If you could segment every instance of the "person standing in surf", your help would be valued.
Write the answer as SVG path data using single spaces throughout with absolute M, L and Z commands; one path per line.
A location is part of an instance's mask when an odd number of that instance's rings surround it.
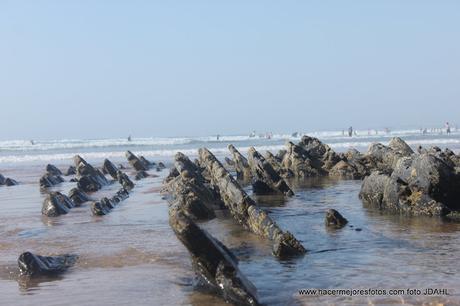
M 445 126 L 446 128 L 446 133 L 449 135 L 451 133 L 451 129 L 450 128 L 449 122 L 446 122 Z

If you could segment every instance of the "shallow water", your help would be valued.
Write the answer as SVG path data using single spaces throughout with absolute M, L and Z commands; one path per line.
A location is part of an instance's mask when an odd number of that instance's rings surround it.
M 460 267 L 457 263 L 460 256 L 460 223 L 447 222 L 434 218 L 412 218 L 383 214 L 371 208 L 364 207 L 358 197 L 361 181 L 340 181 L 328 179 L 312 179 L 301 183 L 290 182 L 296 194 L 293 198 L 285 199 L 274 196 L 256 197 L 258 201 L 283 228 L 292 232 L 309 251 L 304 257 L 280 262 L 271 255 L 269 242 L 243 230 L 229 218 L 222 217 L 200 224 L 235 252 L 240 261 L 240 269 L 257 287 L 260 300 L 267 305 L 368 304 L 412 304 L 431 303 L 460 304 Z M 129 198 L 119 204 L 110 214 L 100 217 L 92 217 L 88 203 L 73 209 L 67 214 L 56 218 L 43 217 L 40 212 L 45 194 L 39 192 L 38 179 L 44 171 L 44 165 L 31 165 L 26 168 L 14 166 L 4 173 L 22 182 L 17 186 L 0 188 L 0 255 L 0 305 L 227 305 L 220 298 L 194 290 L 190 259 L 186 250 L 175 237 L 167 222 L 167 203 L 159 193 L 161 182 L 169 171 L 149 171 L 159 176 L 139 180 Z M 64 253 L 79 254 L 79 259 L 76 265 L 60 276 L 34 279 L 19 277 L 16 263 L 19 253 L 30 251 L 46 255 Z M 299 296 L 298 290 L 310 288 L 379 288 L 383 289 L 408 288 L 448 288 L 449 296 L 339 297 Z M 325 211 L 330 208 L 338 209 L 349 221 L 349 226 L 339 230 L 328 230 L 324 225 Z M 113 193 L 119 188 L 114 184 L 91 196 L 96 198 Z M 76 184 L 67 182 L 53 189 L 67 192 Z M 71 160 L 59 165 L 62 170 Z M 100 159 L 93 165 L 101 165 Z
M 275 152 L 284 148 L 286 141 L 298 142 L 301 135 L 275 134 L 268 138 L 263 136 L 250 137 L 246 135 L 222 136 L 217 139 L 216 135 L 200 137 L 179 137 L 161 138 L 157 137 L 145 138 L 134 138 L 130 142 L 126 138 L 106 139 L 76 139 L 46 140 L 36 139 L 33 144 L 28 140 L 12 140 L 0 141 L 0 168 L 7 167 L 12 164 L 33 164 L 42 165 L 48 162 L 58 163 L 66 162 L 76 154 L 84 154 L 86 159 L 122 159 L 126 150 L 131 150 L 146 157 L 167 159 L 174 156 L 175 152 L 180 151 L 188 155 L 196 155 L 197 148 L 206 147 L 212 150 L 214 154 L 219 155 L 228 154 L 227 144 L 234 144 L 242 153 L 246 153 L 249 147 L 253 146 L 260 151 L 269 150 Z M 415 148 L 420 145 L 427 147 L 434 145 L 446 147 L 458 152 L 460 148 L 460 130 L 455 129 L 451 134 L 436 132 L 430 132 L 424 135 L 417 129 L 407 129 L 403 130 L 397 130 L 387 133 L 380 131 L 376 135 L 374 130 L 361 130 L 351 137 L 342 134 L 342 131 L 328 131 L 308 132 L 304 134 L 317 138 L 331 146 L 335 151 L 345 151 L 351 148 L 365 151 L 371 143 L 376 142 L 387 144 L 391 138 L 397 136 L 403 138 L 407 143 Z

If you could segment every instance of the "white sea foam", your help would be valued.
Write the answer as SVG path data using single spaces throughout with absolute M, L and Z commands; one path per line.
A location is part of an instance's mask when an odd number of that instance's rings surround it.
M 154 147 L 169 146 L 200 143 L 239 142 L 264 140 L 263 136 L 250 137 L 249 135 L 221 135 L 218 140 L 216 136 L 190 137 L 163 137 L 141 138 L 133 138 L 131 142 L 125 138 L 103 139 L 72 139 L 50 140 L 36 140 L 33 145 L 30 140 L 16 140 L 0 141 L 0 152 L 11 151 L 36 151 L 59 150 L 119 147 L 127 146 L 136 147 L 149 146 Z M 341 131 L 313 131 L 300 134 L 296 138 L 289 134 L 275 134 L 271 135 L 271 141 L 294 140 L 300 139 L 300 135 L 308 135 L 319 138 L 327 142 L 327 140 L 349 140 L 350 138 Z M 372 131 L 356 130 L 357 135 L 352 138 L 368 138 L 377 139 L 388 138 L 396 136 L 407 136 L 420 135 L 420 130 L 396 130 L 388 134 L 381 132 L 377 135 Z
M 234 143 L 242 152 L 246 152 L 252 144 L 260 151 L 270 150 L 275 152 L 283 148 L 286 140 L 296 142 L 300 140 L 300 134 L 297 138 L 287 134 L 273 134 L 270 140 L 257 137 L 241 136 L 220 136 L 218 141 L 216 136 L 163 138 L 158 137 L 152 138 L 135 138 L 130 141 L 121 138 L 113 139 L 95 139 L 91 140 L 73 139 L 38 141 L 33 145 L 28 141 L 22 140 L 0 141 L 0 164 L 12 163 L 62 161 L 71 159 L 74 155 L 79 154 L 89 159 L 124 158 L 124 152 L 128 149 L 147 157 L 172 157 L 178 150 L 189 155 L 196 155 L 198 147 L 209 147 L 216 155 L 224 155 L 228 154 L 226 143 Z M 460 133 L 454 133 L 450 136 L 430 134 L 422 137 L 419 130 L 396 130 L 387 135 L 382 132 L 377 135 L 372 131 L 357 131 L 358 136 L 349 137 L 343 135 L 341 131 L 329 131 L 309 132 L 304 134 L 319 138 L 336 150 L 343 151 L 353 147 L 362 150 L 374 142 L 379 142 L 387 144 L 391 137 L 398 136 L 404 138 L 409 145 L 415 146 L 419 145 L 428 146 L 434 145 L 460 147 Z
M 131 141 L 124 139 L 107 139 L 87 140 L 71 139 L 61 140 L 35 141 L 33 145 L 30 141 L 19 140 L 5 141 L 0 141 L 0 151 L 40 151 L 64 149 L 93 148 L 118 147 L 123 146 L 150 146 L 155 145 L 159 146 L 172 145 L 177 145 L 191 143 L 194 139 L 182 138 L 138 138 Z
M 163 137 L 141 138 L 133 138 L 131 142 L 125 138 L 103 139 L 73 139 L 51 140 L 36 140 L 33 145 L 29 140 L 16 140 L 0 141 L 0 151 L 32 151 L 81 148 L 98 148 L 124 146 L 166 146 L 199 143 L 203 143 L 255 141 L 263 139 L 265 137 L 251 137 L 247 135 L 221 135 L 217 141 L 217 136 L 191 137 Z M 372 138 L 376 139 L 389 138 L 396 136 L 404 137 L 409 136 L 420 135 L 420 131 L 413 129 L 411 130 L 395 130 L 388 134 L 381 132 L 376 135 L 374 130 L 356 130 L 357 135 L 353 138 Z M 325 140 L 340 140 L 351 139 L 347 135 L 343 135 L 341 131 L 310 131 L 302 134 L 313 136 Z M 297 137 L 287 134 L 273 134 L 270 140 L 294 140 L 299 139 L 301 134 Z
M 15 163 L 36 162 L 41 161 L 45 162 L 56 161 L 71 161 L 74 156 L 78 154 L 84 158 L 90 160 L 101 160 L 107 158 L 125 158 L 125 151 L 108 151 L 106 152 L 84 152 L 86 153 L 75 152 L 52 154 L 35 154 L 13 155 L 0 156 L 0 163 Z M 191 149 L 182 149 L 160 150 L 143 150 L 135 151 L 135 154 L 142 155 L 146 157 L 173 157 L 177 152 L 181 152 L 187 155 L 194 156 L 198 155 L 198 147 Z M 269 150 L 274 152 L 284 148 L 284 145 L 275 145 L 273 146 L 256 146 L 255 148 L 261 151 L 265 151 Z M 229 153 L 226 147 L 215 148 L 211 151 L 217 155 L 228 155 Z M 246 153 L 250 147 L 240 147 L 239 149 L 242 153 Z

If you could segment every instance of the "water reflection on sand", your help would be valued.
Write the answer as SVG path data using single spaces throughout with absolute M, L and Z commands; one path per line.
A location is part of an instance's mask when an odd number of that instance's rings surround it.
M 410 218 L 382 213 L 371 208 L 363 206 L 358 197 L 361 181 L 340 181 L 328 179 L 311 179 L 300 182 L 290 181 L 296 194 L 293 198 L 286 199 L 278 196 L 255 197 L 260 205 L 265 207 L 279 224 L 300 239 L 309 251 L 304 257 L 280 262 L 271 255 L 270 243 L 241 229 L 225 212 L 218 213 L 219 218 L 200 224 L 230 248 L 239 257 L 241 270 L 256 285 L 262 302 L 272 305 L 362 304 L 392 304 L 434 302 L 458 304 L 460 300 L 459 276 L 460 224 L 433 218 Z M 2 208 L 0 219 L 0 293 L 2 305 L 127 305 L 226 305 L 221 299 L 204 292 L 195 290 L 189 255 L 170 230 L 167 217 L 167 204 L 159 193 L 161 182 L 168 170 L 160 172 L 158 177 L 150 177 L 138 182 L 130 197 L 118 206 L 108 216 L 96 217 L 91 215 L 88 204 L 73 209 L 69 214 L 52 219 L 43 217 L 40 212 L 45 194 L 40 192 L 37 183 L 43 167 L 36 166 L 10 174 L 24 183 L 13 188 L 0 188 L 0 201 Z M 44 254 L 74 253 L 80 255 L 77 264 L 65 273 L 58 276 L 29 279 L 19 276 L 16 265 L 17 255 L 26 250 Z M 449 288 L 453 294 L 449 296 L 431 297 L 398 296 L 394 297 L 328 297 L 298 296 L 298 290 L 305 288 Z M 330 208 L 338 209 L 350 222 L 344 229 L 331 230 L 324 227 L 324 212 Z M 115 184 L 92 196 L 97 198 L 114 192 L 119 187 Z M 54 189 L 68 192 L 75 184 L 67 182 Z

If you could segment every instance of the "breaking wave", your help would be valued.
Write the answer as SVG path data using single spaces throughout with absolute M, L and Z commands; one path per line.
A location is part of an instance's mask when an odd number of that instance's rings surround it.
M 89 160 L 95 160 L 107 158 L 123 159 L 125 150 L 130 150 L 147 157 L 172 157 L 176 152 L 180 151 L 188 155 L 196 156 L 198 148 L 207 147 L 218 155 L 228 155 L 227 144 L 232 143 L 244 153 L 252 146 L 261 151 L 269 150 L 275 152 L 283 148 L 286 141 L 299 142 L 301 135 L 273 134 L 269 138 L 262 135 L 253 137 L 240 135 L 220 136 L 218 140 L 216 136 L 194 137 L 176 137 L 134 138 L 130 141 L 121 138 L 111 139 L 72 139 L 37 141 L 33 142 L 24 140 L 0 141 L 0 163 L 48 162 L 69 160 L 78 153 Z M 360 150 L 366 150 L 369 145 L 375 142 L 387 144 L 392 137 L 397 136 L 402 138 L 410 145 L 414 147 L 419 145 L 428 146 L 436 145 L 442 147 L 447 146 L 455 150 L 460 147 L 460 132 L 455 132 L 450 135 L 435 134 L 421 135 L 419 130 L 396 130 L 386 134 L 382 132 L 377 134 L 373 131 L 357 131 L 357 135 L 350 137 L 346 136 L 343 131 L 327 131 L 309 132 L 304 134 L 319 138 L 337 151 L 344 151 L 350 148 L 356 148 Z

